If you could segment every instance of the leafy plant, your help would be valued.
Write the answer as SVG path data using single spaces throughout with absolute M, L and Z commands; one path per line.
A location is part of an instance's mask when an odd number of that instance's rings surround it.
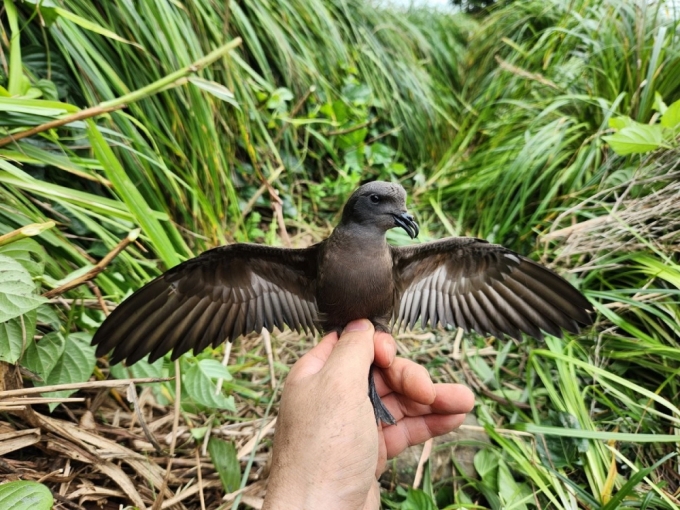
M 658 124 L 642 124 L 628 117 L 615 117 L 609 120 L 609 126 L 617 131 L 614 135 L 602 137 L 618 155 L 641 154 L 653 151 L 659 148 L 671 149 L 678 144 L 677 138 L 680 131 L 680 100 L 674 102 L 668 108 L 659 97 L 657 103 L 660 115 Z
M 0 507 L 15 510 L 51 510 L 53 503 L 53 496 L 49 489 L 44 485 L 36 482 L 28 481 L 15 481 L 1 484 L 0 485 Z

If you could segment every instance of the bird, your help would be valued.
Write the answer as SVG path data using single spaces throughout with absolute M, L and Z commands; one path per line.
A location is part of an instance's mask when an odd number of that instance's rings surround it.
M 592 305 L 583 294 L 555 272 L 507 248 L 475 237 L 451 237 L 419 244 L 394 246 L 387 243 L 386 232 L 394 227 L 403 229 L 412 240 L 419 236 L 419 226 L 406 208 L 406 191 L 399 183 L 375 181 L 358 186 L 345 204 L 340 221 L 327 239 L 306 248 L 294 249 L 247 243 L 236 243 L 213 248 L 168 270 L 126 298 L 105 320 L 92 338 L 98 358 L 112 351 L 110 365 L 126 360 L 128 367 L 148 355 L 150 364 L 172 350 L 172 361 L 191 349 L 195 354 L 248 333 L 287 327 L 305 333 L 341 331 L 351 321 L 367 317 L 379 332 L 414 328 L 419 320 L 421 327 L 454 327 L 501 339 L 505 336 L 520 340 L 523 334 L 542 340 L 545 333 L 562 338 L 563 330 L 574 333 L 591 324 Z M 369 396 L 377 423 L 395 424 L 395 419 L 378 396 L 372 369 L 369 373 Z

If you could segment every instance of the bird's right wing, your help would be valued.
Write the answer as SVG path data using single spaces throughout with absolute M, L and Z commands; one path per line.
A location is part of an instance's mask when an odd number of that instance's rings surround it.
M 429 323 L 433 327 L 439 324 L 460 327 L 467 331 L 474 330 L 480 334 L 491 334 L 498 337 L 505 335 L 518 339 L 523 332 L 541 340 L 544 331 L 556 336 L 562 336 L 561 328 L 577 333 L 579 326 L 590 325 L 592 306 L 580 292 L 556 273 L 506 248 L 473 238 L 448 238 L 439 241 L 403 247 L 392 247 L 395 287 L 396 291 L 394 321 L 399 328 L 405 322 L 411 329 L 419 319 L 422 325 Z
M 173 360 L 192 348 L 196 354 L 211 344 L 215 346 L 226 340 L 233 340 L 240 335 L 286 325 L 292 329 L 314 331 L 318 313 L 315 296 L 315 287 L 319 244 L 306 249 L 284 249 L 251 244 L 234 244 L 210 250 L 173 268 L 135 292 L 113 311 L 95 334 L 92 343 L 97 346 L 97 357 L 113 350 L 111 365 L 126 359 L 128 366 L 149 354 L 151 363 L 173 349 Z

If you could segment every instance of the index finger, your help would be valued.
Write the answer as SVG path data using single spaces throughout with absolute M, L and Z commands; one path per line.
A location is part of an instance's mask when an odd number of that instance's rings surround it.
M 339 338 L 336 332 L 331 332 L 323 337 L 319 343 L 304 355 L 295 363 L 288 376 L 288 380 L 292 382 L 296 381 L 317 373 L 322 369 L 338 341 Z

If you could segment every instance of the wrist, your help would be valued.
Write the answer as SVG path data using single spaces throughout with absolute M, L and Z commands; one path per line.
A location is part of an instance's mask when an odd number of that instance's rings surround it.
M 272 471 L 268 483 L 263 510 L 361 510 L 365 508 L 366 498 L 358 498 L 355 483 L 349 482 L 340 487 L 328 482 L 328 477 L 322 476 L 318 473 L 311 473 L 306 470 L 296 470 L 295 474 L 289 472 L 284 474 L 280 471 Z

